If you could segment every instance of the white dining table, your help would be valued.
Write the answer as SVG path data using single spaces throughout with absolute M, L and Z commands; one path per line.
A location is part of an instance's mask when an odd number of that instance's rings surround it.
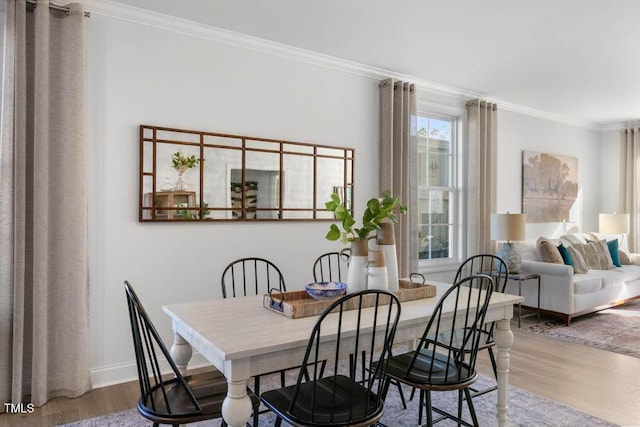
M 171 348 L 171 355 L 181 371 L 185 374 L 194 349 L 225 375 L 228 382 L 228 392 L 222 407 L 223 417 L 231 427 L 245 426 L 252 413 L 251 401 L 247 394 L 247 383 L 250 377 L 300 365 L 313 327 L 318 316 L 292 319 L 263 307 L 263 295 L 237 298 L 200 300 L 163 306 L 163 311 L 171 317 L 174 333 L 174 342 Z M 497 321 L 494 335 L 497 353 L 496 357 L 498 378 L 497 387 L 497 422 L 500 427 L 506 425 L 508 417 L 507 395 L 510 360 L 509 352 L 514 340 L 509 324 L 513 314 L 513 305 L 522 301 L 521 297 L 509 294 L 493 293 L 485 321 Z M 445 283 L 434 283 L 438 289 L 435 297 L 401 303 L 401 314 L 395 338 L 396 343 L 409 342 L 421 336 L 438 299 L 450 285 Z

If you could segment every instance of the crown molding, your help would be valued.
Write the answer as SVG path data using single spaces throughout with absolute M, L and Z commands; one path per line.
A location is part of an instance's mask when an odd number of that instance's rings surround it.
M 622 122 L 618 122 L 620 123 L 612 123 L 600 126 L 600 130 L 604 132 L 607 131 L 619 131 L 625 128 L 629 127 L 628 123 Z
M 498 104 L 498 108 L 501 109 L 515 112 L 534 117 L 582 128 L 599 131 L 603 129 L 602 125 L 594 122 L 577 119 L 557 114 L 531 108 L 495 99 L 487 98 L 487 100 Z
M 500 109 L 511 111 L 560 123 L 593 130 L 607 130 L 617 125 L 605 125 L 564 116 L 506 102 L 478 92 L 458 88 L 371 66 L 268 40 L 187 20 L 109 0 L 76 0 L 95 16 L 102 16 L 148 26 L 260 52 L 332 69 L 375 80 L 390 78 L 414 82 L 418 89 L 427 93 L 442 95 L 465 101 L 476 98 L 480 98 L 497 104 Z
M 633 128 L 637 128 L 640 124 L 640 120 L 636 119 L 630 119 L 630 120 L 614 123 L 607 124 L 602 126 L 602 131 L 620 131 L 624 129 Z

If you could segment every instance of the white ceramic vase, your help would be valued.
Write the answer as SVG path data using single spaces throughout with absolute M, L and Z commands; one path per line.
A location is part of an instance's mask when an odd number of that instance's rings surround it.
M 377 233 L 377 241 L 378 249 L 384 253 L 384 258 L 387 274 L 388 290 L 393 292 L 399 290 L 399 280 L 397 256 L 395 237 L 395 230 L 394 223 L 390 222 L 384 222 L 380 224 L 380 228 Z
M 348 270 L 346 283 L 347 285 L 347 294 L 355 293 L 367 289 L 367 281 L 366 270 L 368 262 L 368 249 L 366 240 L 354 240 L 349 248 L 345 248 L 340 251 L 341 260 L 348 260 Z
M 369 250 L 369 259 L 366 272 L 367 276 L 367 289 L 384 290 L 389 290 L 387 267 L 385 265 L 385 260 L 384 253 L 380 250 Z

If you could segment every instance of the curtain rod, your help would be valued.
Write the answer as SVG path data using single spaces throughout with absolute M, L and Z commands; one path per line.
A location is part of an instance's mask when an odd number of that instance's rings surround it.
M 57 5 L 53 3 L 49 3 L 49 8 L 52 9 L 64 12 L 67 15 L 69 15 L 70 11 L 69 7 Z M 37 4 L 37 0 L 26 0 L 26 5 L 30 5 L 34 8 L 36 8 L 38 3 Z M 85 10 L 84 15 L 87 18 L 91 17 L 90 16 L 90 12 L 86 11 Z

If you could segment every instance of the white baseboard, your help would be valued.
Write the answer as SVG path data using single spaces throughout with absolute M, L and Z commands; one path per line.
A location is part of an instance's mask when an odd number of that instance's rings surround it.
M 137 381 L 138 377 L 135 361 L 130 362 L 100 367 L 90 368 L 90 378 L 93 390 L 94 389 L 132 381 Z M 209 362 L 197 352 L 194 352 L 189 364 L 190 369 L 210 366 Z M 164 373 L 170 371 L 165 359 L 160 361 Z

